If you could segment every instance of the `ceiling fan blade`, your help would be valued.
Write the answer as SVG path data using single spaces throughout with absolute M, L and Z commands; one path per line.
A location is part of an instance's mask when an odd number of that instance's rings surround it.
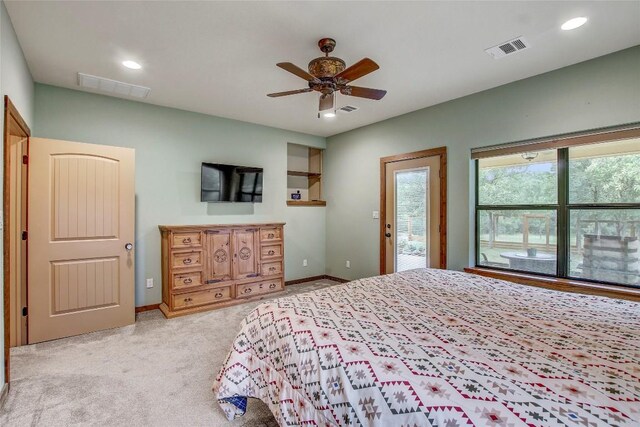
M 370 73 L 380 68 L 374 61 L 368 58 L 365 58 L 352 65 L 341 72 L 335 75 L 334 78 L 344 80 L 348 82 L 353 81 Z
M 300 68 L 293 64 L 288 62 L 278 63 L 276 65 L 281 68 L 307 81 L 317 81 L 317 78 Z
M 360 87 L 352 86 L 348 86 L 343 89 L 340 92 L 345 95 L 378 100 L 382 99 L 386 95 L 387 91 L 383 90 Z
M 320 96 L 319 111 L 325 111 L 323 110 L 333 109 L 334 105 L 334 101 L 335 95 L 333 92 L 330 94 L 324 94 Z
M 267 94 L 267 96 L 272 97 L 278 97 L 296 94 L 309 92 L 314 91 L 310 88 L 304 88 L 306 89 L 302 89 L 289 91 L 274 93 Z

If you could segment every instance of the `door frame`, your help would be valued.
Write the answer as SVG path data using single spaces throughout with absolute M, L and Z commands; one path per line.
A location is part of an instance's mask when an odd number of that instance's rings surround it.
M 439 268 L 446 269 L 447 243 L 446 244 L 447 225 L 447 147 L 436 148 L 401 154 L 390 156 L 380 158 L 380 265 L 380 275 L 387 274 L 386 269 L 386 262 L 385 227 L 387 214 L 386 209 L 386 166 L 391 163 L 422 158 L 439 156 L 440 165 L 440 263 Z
M 10 329 L 12 320 L 10 314 L 10 279 L 11 275 L 10 256 L 11 244 L 10 227 L 10 196 L 11 186 L 9 146 L 12 124 L 16 126 L 24 133 L 27 138 L 27 154 L 28 156 L 29 139 L 31 135 L 30 129 L 8 96 L 4 95 L 4 102 L 3 158 L 3 166 L 4 170 L 3 175 L 3 209 L 4 213 L 3 224 L 3 281 L 4 299 L 3 303 L 4 313 L 4 361 L 5 381 L 8 386 L 10 382 Z M 15 200 L 21 200 L 21 194 Z M 24 277 L 27 282 L 29 277 Z

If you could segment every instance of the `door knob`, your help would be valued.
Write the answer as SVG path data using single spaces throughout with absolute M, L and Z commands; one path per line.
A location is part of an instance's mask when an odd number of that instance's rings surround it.
M 391 236 L 391 233 L 387 232 L 386 234 L 385 232 L 385 236 L 388 238 L 392 237 Z
M 124 246 L 127 251 L 131 251 L 133 247 L 132 243 L 126 243 L 125 246 Z

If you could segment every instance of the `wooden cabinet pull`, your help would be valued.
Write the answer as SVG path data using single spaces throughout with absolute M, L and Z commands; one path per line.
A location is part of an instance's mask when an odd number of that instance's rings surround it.
M 183 244 L 190 244 L 192 242 L 190 237 L 185 238 L 183 240 Z
M 191 302 L 193 300 L 191 299 L 193 298 L 189 297 L 184 299 L 185 303 Z
M 189 264 L 193 263 L 192 262 L 192 259 L 191 258 L 187 258 L 183 260 L 183 263 L 188 265 Z
M 216 298 L 220 298 L 224 295 L 221 293 L 217 293 L 213 296 Z
M 269 239 L 273 239 L 275 237 L 274 233 L 269 233 L 268 236 Z
M 269 286 L 269 289 L 273 289 L 277 286 L 276 285 L 275 283 L 271 283 Z
M 271 267 L 270 266 L 269 271 L 272 272 L 276 270 L 276 267 Z
M 250 288 L 245 288 L 243 292 L 243 293 L 247 294 L 252 292 L 252 289 Z
M 187 278 L 183 280 L 183 283 L 186 284 L 191 284 L 193 282 L 191 278 Z
M 275 251 L 273 250 L 269 250 L 268 253 L 268 255 L 274 255 L 275 253 Z

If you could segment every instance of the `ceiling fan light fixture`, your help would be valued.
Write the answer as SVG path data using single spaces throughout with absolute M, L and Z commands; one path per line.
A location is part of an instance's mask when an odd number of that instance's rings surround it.
M 266 94 L 272 98 L 314 91 L 320 93 L 318 113 L 317 118 L 324 117 L 328 118 L 335 117 L 337 112 L 335 108 L 335 97 L 338 93 L 343 95 L 376 100 L 382 99 L 387 94 L 385 90 L 374 89 L 354 86 L 350 83 L 380 68 L 372 59 L 364 58 L 348 67 L 342 59 L 328 55 L 334 50 L 336 43 L 334 39 L 324 38 L 318 42 L 318 46 L 325 56 L 316 58 L 308 63 L 308 72 L 289 62 L 276 63 L 277 66 L 305 80 L 309 88 Z M 328 113 L 322 113 L 328 110 L 333 110 Z

